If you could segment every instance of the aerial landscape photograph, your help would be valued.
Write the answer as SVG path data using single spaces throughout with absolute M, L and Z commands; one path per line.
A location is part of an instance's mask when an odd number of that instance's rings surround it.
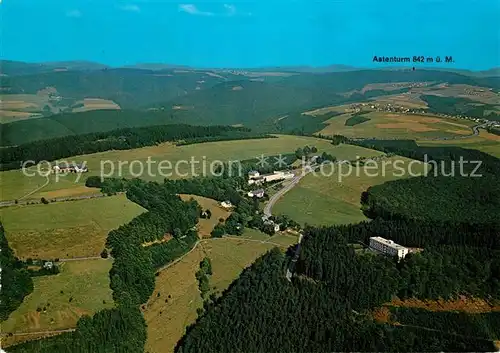
M 171 0 L 0 0 L 0 353 L 316 353 L 339 352 L 500 352 L 500 0 L 207 0 L 188 3 Z

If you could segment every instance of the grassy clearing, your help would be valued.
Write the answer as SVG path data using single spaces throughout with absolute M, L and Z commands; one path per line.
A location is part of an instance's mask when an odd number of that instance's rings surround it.
M 104 246 L 106 237 L 109 231 L 129 221 L 134 217 L 144 211 L 142 207 L 126 199 L 125 195 L 116 195 L 116 196 L 55 203 L 7 207 L 0 210 L 0 214 L 10 245 L 14 250 L 17 256 L 24 259 L 29 258 L 65 258 L 99 256 Z
M 81 112 L 93 110 L 110 109 L 121 109 L 119 105 L 113 101 L 105 99 L 97 98 L 85 98 L 83 101 L 79 101 L 74 104 L 80 105 L 83 104 L 83 106 L 72 109 L 72 112 Z
M 263 154 L 268 156 L 293 152 L 298 148 L 307 145 L 315 145 L 321 154 L 324 150 L 340 159 L 346 159 L 353 155 L 370 155 L 370 150 L 346 145 L 333 146 L 329 141 L 311 137 L 295 136 L 280 136 L 279 138 L 252 140 L 226 141 L 197 144 L 185 146 L 175 146 L 168 143 L 131 150 L 106 152 L 67 158 L 66 160 L 77 163 L 86 162 L 90 172 L 83 175 L 50 175 L 48 184 L 41 189 L 33 193 L 30 197 L 39 199 L 44 192 L 66 189 L 66 195 L 71 195 L 71 189 L 80 190 L 87 177 L 91 175 L 100 175 L 101 168 L 104 175 L 128 177 L 139 176 L 143 179 L 161 181 L 165 178 L 160 172 L 170 178 L 178 179 L 195 175 L 202 175 L 205 168 L 206 174 L 211 174 L 210 167 L 212 161 L 221 161 L 225 162 L 250 159 L 255 158 Z M 20 198 L 45 184 L 48 179 L 37 174 L 28 177 L 19 170 L 0 172 L 0 196 L 2 200 L 11 200 Z M 143 163 L 145 173 L 139 174 L 141 170 L 136 161 L 130 169 L 130 162 L 136 160 Z M 151 157 L 151 176 L 147 172 L 147 158 Z M 168 168 L 159 170 L 159 161 L 166 161 L 161 165 Z M 191 165 L 178 161 L 185 161 L 190 162 L 192 158 L 196 162 Z M 120 175 L 119 161 L 123 161 Z M 34 172 L 35 168 L 29 168 L 28 172 Z
M 377 162 L 378 168 L 369 169 L 365 171 L 364 167 L 353 166 L 349 177 L 349 166 L 344 165 L 339 169 L 339 165 L 335 165 L 335 170 L 324 168 L 325 176 L 318 172 L 305 176 L 300 183 L 282 197 L 273 208 L 273 214 L 285 214 L 301 224 L 323 225 L 355 223 L 366 219 L 361 210 L 360 197 L 362 192 L 372 185 L 382 184 L 387 181 L 402 178 L 401 168 L 407 171 L 411 162 L 412 173 L 423 173 L 425 168 L 423 163 L 400 157 L 393 157 Z
M 61 271 L 58 275 L 39 277 L 34 278 L 34 291 L 26 297 L 21 305 L 2 325 L 2 333 L 34 332 L 66 329 L 76 327 L 77 320 L 83 315 L 91 315 L 104 308 L 109 308 L 113 306 L 112 292 L 109 286 L 109 272 L 112 264 L 112 260 L 84 260 L 61 263 Z
M 200 218 L 197 226 L 199 235 L 204 238 L 209 238 L 211 233 L 214 228 L 219 222 L 219 218 L 227 219 L 231 213 L 219 206 L 219 202 L 212 199 L 194 195 L 181 194 L 179 195 L 185 202 L 191 199 L 195 199 L 200 205 L 204 211 L 208 209 L 211 211 L 212 215 L 210 219 L 204 219 Z
M 213 291 L 222 292 L 237 278 L 244 268 L 248 267 L 254 260 L 275 246 L 268 243 L 243 240 L 248 239 L 277 242 L 289 246 L 297 241 L 297 237 L 289 235 L 276 235 L 271 237 L 254 230 L 246 230 L 241 239 L 231 239 L 225 238 L 205 240 L 193 251 L 179 262 L 160 273 L 156 280 L 155 290 L 144 311 L 145 318 L 148 326 L 148 336 L 145 350 L 150 353 L 158 353 L 173 352 L 175 345 L 185 332 L 186 326 L 194 322 L 197 316 L 196 309 L 203 305 L 195 275 L 199 268 L 199 263 L 205 256 L 211 259 L 213 274 L 210 278 L 210 285 Z
M 457 146 L 465 148 L 474 149 L 490 154 L 500 159 L 500 136 L 489 133 L 484 130 L 480 130 L 479 136 L 474 136 L 470 138 L 455 140 L 424 141 L 417 141 L 419 145 L 426 146 Z
M 6 123 L 19 120 L 41 117 L 40 113 L 45 105 L 49 103 L 48 99 L 48 95 L 40 94 L 2 94 L 0 97 L 0 123 Z
M 362 116 L 371 120 L 352 126 L 345 126 L 352 116 L 351 114 L 345 114 L 333 117 L 325 122 L 329 125 L 319 132 L 325 135 L 340 134 L 348 137 L 365 138 L 388 138 L 411 139 L 422 139 L 440 137 L 451 137 L 461 135 L 471 134 L 470 123 L 465 121 L 453 119 L 439 118 L 420 115 L 407 115 L 395 113 L 377 112 L 371 112 Z

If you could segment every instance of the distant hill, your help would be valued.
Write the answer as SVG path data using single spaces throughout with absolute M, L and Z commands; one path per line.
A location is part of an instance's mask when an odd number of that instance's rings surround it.
M 339 64 L 333 64 L 335 65 L 322 66 L 318 67 L 310 66 L 286 66 L 268 67 L 249 69 L 244 70 L 255 72 L 264 71 L 291 72 L 306 73 L 326 73 L 341 72 L 361 70 L 363 69 L 351 66 Z
M 183 65 L 167 64 L 163 63 L 136 63 L 138 64 L 122 66 L 124 67 L 121 68 L 127 68 L 149 70 L 154 70 L 152 71 L 161 70 L 195 70 L 195 69 L 189 66 Z
M 0 73 L 3 75 L 12 76 L 25 75 L 29 75 L 52 72 L 60 70 L 81 71 L 101 70 L 110 67 L 103 64 L 85 61 L 72 61 L 56 62 L 34 63 L 6 60 L 0 60 Z
M 176 97 L 185 95 L 196 90 L 204 89 L 227 80 L 223 75 L 209 75 L 203 72 L 190 71 L 181 73 L 170 71 L 157 72 L 150 70 L 120 68 L 89 71 L 71 71 L 49 72 L 18 76 L 7 76 L 0 79 L 2 91 L 8 93 L 29 93 L 34 94 L 47 87 L 54 87 L 61 96 L 77 100 L 90 97 L 103 98 L 113 100 L 124 108 L 135 108 L 149 105 L 161 101 L 166 101 Z
M 104 71 L 78 72 L 64 72 L 4 78 L 1 83 L 10 82 L 13 89 L 33 92 L 47 86 L 56 86 L 61 95 L 72 97 L 99 97 L 111 99 L 119 104 L 125 111 L 98 111 L 54 116 L 14 122 L 0 125 L 1 141 L 3 145 L 18 144 L 40 139 L 127 127 L 154 125 L 169 123 L 182 123 L 198 125 L 227 125 L 240 124 L 261 132 L 289 132 L 294 131 L 313 132 L 321 130 L 323 121 L 329 117 L 314 118 L 300 114 L 304 111 L 329 105 L 335 105 L 364 100 L 379 95 L 389 94 L 390 91 L 371 90 L 364 94 L 358 93 L 349 96 L 344 93 L 359 90 L 369 83 L 412 82 L 430 81 L 467 84 L 500 89 L 500 78 L 489 78 L 466 76 L 455 73 L 426 70 L 408 71 L 394 71 L 372 70 L 316 74 L 304 73 L 269 81 L 254 81 L 240 77 L 237 82 L 232 77 L 193 71 L 181 73 L 133 69 L 109 69 Z

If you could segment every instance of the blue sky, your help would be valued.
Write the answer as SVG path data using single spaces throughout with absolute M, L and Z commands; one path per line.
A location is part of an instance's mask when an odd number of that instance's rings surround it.
M 69 60 L 90 60 L 116 66 L 147 62 L 155 62 L 206 67 L 258 67 L 267 66 L 344 64 L 363 67 L 380 66 L 372 63 L 373 56 L 453 56 L 455 68 L 486 69 L 500 65 L 500 0 L 302 0 L 214 1 L 178 2 L 165 0 L 0 0 L 1 42 L 1 58 L 33 62 Z

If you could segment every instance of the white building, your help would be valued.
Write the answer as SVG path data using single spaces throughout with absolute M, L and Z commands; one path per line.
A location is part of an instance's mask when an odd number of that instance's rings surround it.
M 400 259 L 404 258 L 408 253 L 409 249 L 398 244 L 391 240 L 386 239 L 381 237 L 370 237 L 370 248 L 385 254 L 392 256 L 396 256 Z
M 246 194 L 250 197 L 252 197 L 257 196 L 255 197 L 260 198 L 264 197 L 265 193 L 265 190 L 261 189 L 256 190 L 250 191 Z
M 264 182 L 270 182 L 274 181 L 285 180 L 294 178 L 294 174 L 290 172 L 282 171 L 276 171 L 271 174 L 268 174 L 260 175 L 256 172 L 254 172 L 258 174 L 252 174 L 252 176 L 251 177 L 249 172 L 249 178 L 248 183 L 249 185 L 256 184 L 258 185 Z
M 250 171 L 248 174 L 249 179 L 251 179 L 258 178 L 260 175 L 261 174 L 257 171 Z
M 228 209 L 233 207 L 232 203 L 229 201 L 223 201 L 222 203 L 221 201 L 221 206 L 224 208 Z
M 73 164 L 63 163 L 53 166 L 53 169 L 52 167 L 54 173 L 67 173 L 71 172 L 76 173 L 83 173 L 88 172 L 88 168 L 83 164 Z

